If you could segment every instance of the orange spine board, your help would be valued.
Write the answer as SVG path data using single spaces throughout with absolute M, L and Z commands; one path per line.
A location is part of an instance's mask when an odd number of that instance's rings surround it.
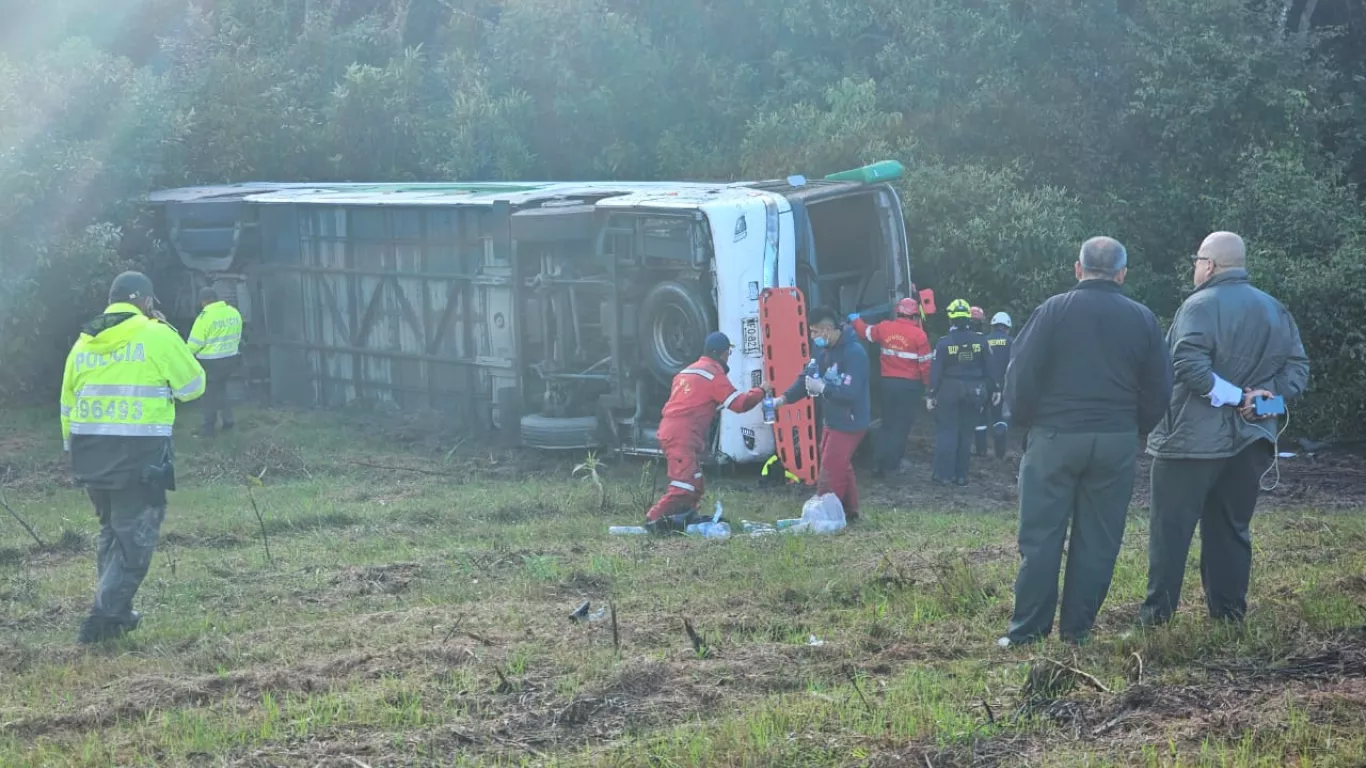
M 799 377 L 810 356 L 805 298 L 797 288 L 767 288 L 759 296 L 763 353 L 766 378 L 776 388 L 787 387 Z M 785 469 L 809 485 L 816 485 L 818 470 L 818 456 L 814 402 L 808 398 L 800 402 L 778 409 L 774 432 L 777 454 Z

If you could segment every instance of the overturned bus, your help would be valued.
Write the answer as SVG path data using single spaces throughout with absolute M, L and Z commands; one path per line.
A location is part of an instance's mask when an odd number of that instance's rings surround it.
M 828 304 L 842 313 L 886 307 L 913 291 L 900 201 L 890 183 L 902 168 L 892 160 L 814 181 L 801 178 L 747 183 L 584 183 L 246 184 L 166 190 L 148 196 L 164 267 L 155 274 L 173 320 L 188 328 L 197 288 L 210 284 L 242 311 L 249 376 L 267 385 L 273 403 L 334 408 L 362 398 L 410 410 L 430 409 L 472 431 L 542 449 L 613 448 L 629 454 L 658 454 L 655 432 L 674 375 L 697 357 L 705 334 L 719 328 L 736 343 L 729 376 L 737 388 L 756 386 L 763 376 L 758 302 L 764 287 L 798 287 L 810 305 Z M 774 437 L 757 410 L 746 414 L 724 413 L 714 434 L 714 461 L 760 463 L 774 453 Z

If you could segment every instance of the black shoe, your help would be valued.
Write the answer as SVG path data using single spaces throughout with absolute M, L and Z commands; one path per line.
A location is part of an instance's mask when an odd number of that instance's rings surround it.
M 96 644 L 122 636 L 129 628 L 123 623 L 92 615 L 85 618 L 78 633 L 77 642 L 84 645 Z
M 951 481 L 938 477 L 932 477 L 931 481 L 933 485 L 945 486 L 950 485 Z
M 960 477 L 961 478 L 956 478 L 953 482 L 955 486 L 961 487 L 965 487 L 969 484 L 967 479 Z

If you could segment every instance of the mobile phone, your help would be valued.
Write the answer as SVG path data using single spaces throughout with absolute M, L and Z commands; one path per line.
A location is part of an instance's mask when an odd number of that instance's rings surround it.
M 1260 417 L 1277 416 L 1284 415 L 1285 411 L 1285 403 L 1283 397 L 1279 396 L 1274 396 L 1269 398 L 1263 397 L 1255 398 L 1252 403 L 1255 415 Z

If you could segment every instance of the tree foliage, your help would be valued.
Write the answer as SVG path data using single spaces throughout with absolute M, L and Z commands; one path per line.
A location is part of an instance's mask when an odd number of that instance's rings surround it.
M 1076 246 L 1090 234 L 1116 235 L 1131 248 L 1130 292 L 1168 317 L 1189 290 L 1186 257 L 1211 230 L 1232 229 L 1246 235 L 1258 280 L 1292 306 L 1314 362 L 1313 394 L 1297 423 L 1325 431 L 1358 432 L 1366 397 L 1358 392 L 1366 346 L 1366 271 L 1361 254 L 1366 221 L 1354 183 L 1366 170 L 1366 27 L 1366 0 L 1319 0 L 1306 25 L 1279 0 L 1098 0 L 868 0 L 702 0 L 690 3 L 589 0 L 130 0 L 115 14 L 97 0 L 9 0 L 11 23 L 0 43 L 0 268 L 1 394 L 51 393 L 50 359 L 94 306 L 121 257 L 110 242 L 133 219 L 138 196 L 155 187 L 250 180 L 633 179 L 770 177 L 794 173 L 816 175 L 891 156 L 909 168 L 900 185 L 919 283 L 1020 315 L 1069 282 Z

